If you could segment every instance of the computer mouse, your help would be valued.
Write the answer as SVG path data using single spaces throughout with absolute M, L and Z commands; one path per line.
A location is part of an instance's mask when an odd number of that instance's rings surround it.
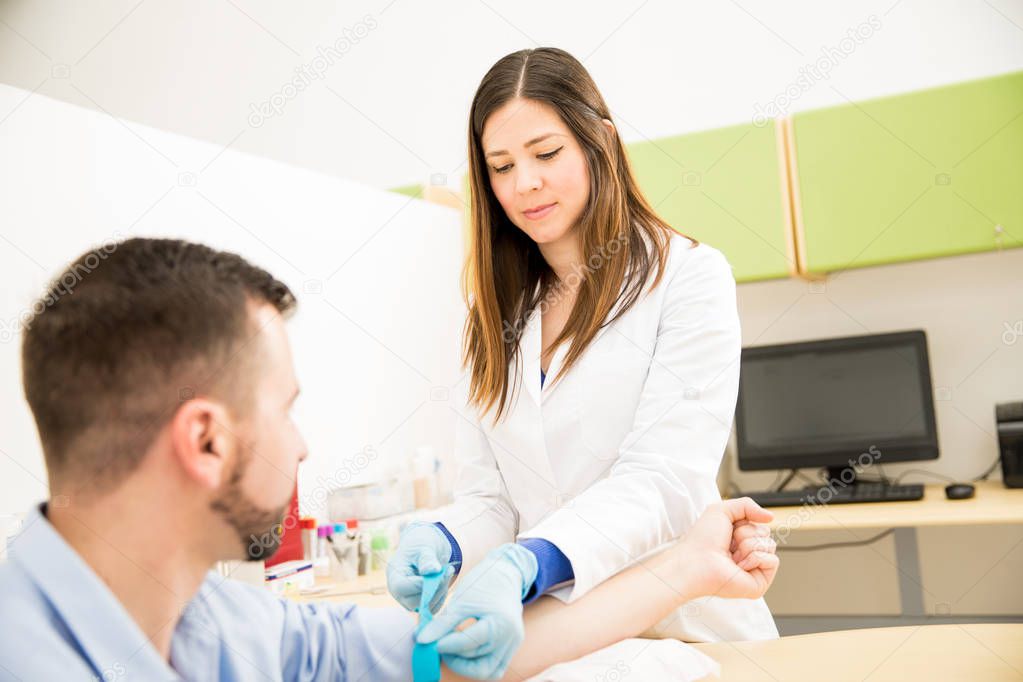
M 955 483 L 946 486 L 945 490 L 947 498 L 951 500 L 964 499 L 968 499 L 973 497 L 975 493 L 975 486 L 971 484 L 961 483 Z

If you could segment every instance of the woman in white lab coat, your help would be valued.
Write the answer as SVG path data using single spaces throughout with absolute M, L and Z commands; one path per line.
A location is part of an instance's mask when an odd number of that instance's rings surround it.
M 716 477 L 730 430 L 737 395 L 741 341 L 733 277 L 728 262 L 718 250 L 675 232 L 657 216 L 639 192 L 610 112 L 583 65 L 561 50 L 542 48 L 514 53 L 498 61 L 481 82 L 470 111 L 469 154 L 471 205 L 471 247 L 464 281 L 469 309 L 464 338 L 465 402 L 458 409 L 456 448 L 461 467 L 453 504 L 437 513 L 434 524 L 414 524 L 405 531 L 388 575 L 391 592 L 408 607 L 418 602 L 417 577 L 453 563 L 459 574 L 453 595 L 425 641 L 464 617 L 488 618 L 490 605 L 506 592 L 504 616 L 544 591 L 570 603 L 633 562 L 682 536 L 708 505 L 719 500 Z M 696 641 L 763 639 L 778 635 L 763 599 L 727 601 L 711 598 L 686 606 L 657 632 Z M 499 658 L 504 636 L 492 622 L 488 631 L 473 625 L 480 635 L 439 648 L 451 656 Z

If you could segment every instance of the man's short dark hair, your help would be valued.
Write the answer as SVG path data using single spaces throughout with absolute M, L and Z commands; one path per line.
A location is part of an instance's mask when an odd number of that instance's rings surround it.
M 251 405 L 258 344 L 250 343 L 259 330 L 251 313 L 252 304 L 269 303 L 284 315 L 296 307 L 295 297 L 286 285 L 238 255 L 181 240 L 134 238 L 84 253 L 51 283 L 26 324 L 21 351 L 24 392 L 35 418 L 51 481 L 85 490 L 107 489 L 133 470 L 181 402 L 202 395 L 223 401 L 233 413 L 243 417 Z

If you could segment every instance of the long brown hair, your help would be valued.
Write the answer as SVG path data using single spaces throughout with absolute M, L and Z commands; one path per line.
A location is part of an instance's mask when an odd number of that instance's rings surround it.
M 651 289 L 659 283 L 667 260 L 671 227 L 657 216 L 641 194 L 631 172 L 621 139 L 602 122 L 612 116 L 589 73 L 573 56 L 555 47 L 520 50 L 502 58 L 488 71 L 478 87 L 471 106 L 468 129 L 471 241 L 463 285 L 469 311 L 463 338 L 463 363 L 470 368 L 469 403 L 486 412 L 496 406 L 495 423 L 511 403 L 509 368 L 513 362 L 520 372 L 519 340 L 533 309 L 559 284 L 556 276 L 547 264 L 534 241 L 510 221 L 491 188 L 482 146 L 482 131 L 490 114 L 517 97 L 544 103 L 556 110 L 582 147 L 589 170 L 589 198 L 577 225 L 585 261 L 576 300 L 562 332 L 550 345 L 556 347 L 568 339 L 572 341 L 556 381 L 573 366 L 601 327 L 614 321 L 636 303 L 652 273 Z

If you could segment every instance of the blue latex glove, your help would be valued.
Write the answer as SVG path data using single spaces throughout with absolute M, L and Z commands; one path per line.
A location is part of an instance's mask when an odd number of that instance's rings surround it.
M 445 577 L 430 603 L 430 611 L 434 613 L 445 597 L 454 571 L 454 566 L 447 565 L 450 560 L 452 552 L 451 545 L 443 532 L 433 523 L 412 522 L 402 531 L 397 548 L 388 563 L 386 571 L 388 591 L 406 609 L 413 611 L 419 606 L 423 585 L 422 575 L 436 573 L 444 569 Z
M 522 600 L 535 580 L 538 568 L 535 554 L 518 544 L 505 544 L 491 551 L 479 565 L 461 577 L 449 603 L 417 636 L 417 642 L 424 643 L 437 641 L 437 649 L 444 663 L 453 671 L 461 675 L 478 679 L 498 679 L 505 673 L 512 658 L 524 639 Z M 456 626 L 472 617 L 478 621 L 459 633 L 455 631 Z

